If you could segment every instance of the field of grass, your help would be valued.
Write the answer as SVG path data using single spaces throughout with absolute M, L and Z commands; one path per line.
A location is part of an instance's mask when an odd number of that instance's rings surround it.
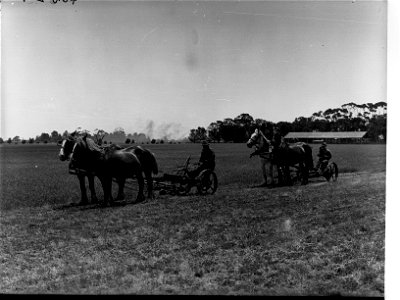
M 58 158 L 59 147 L 55 145 L 35 144 L 37 145 L 4 145 L 0 148 L 1 174 L 1 179 L 0 183 L 1 193 L 0 210 L 6 210 L 19 207 L 63 204 L 80 201 L 80 192 L 77 177 L 68 174 L 67 162 L 61 162 Z M 247 148 L 245 144 L 213 144 L 212 147 L 216 154 L 216 172 L 221 187 L 234 185 L 234 188 L 246 188 L 263 181 L 258 157 L 248 158 L 252 150 Z M 339 173 L 360 172 L 384 172 L 386 165 L 386 145 L 328 145 L 333 155 L 332 161 L 336 162 L 339 167 Z M 191 154 L 191 161 L 196 162 L 200 156 L 201 145 L 195 144 L 161 144 L 157 145 L 144 145 L 156 154 L 160 172 L 173 172 L 178 166 L 183 165 L 187 157 Z M 318 145 L 313 145 L 314 160 L 318 151 Z M 99 194 L 101 190 L 99 185 Z
M 306 186 L 296 186 L 271 189 L 250 187 L 262 180 L 258 158 L 248 158 L 250 151 L 244 144 L 214 144 L 217 160 L 216 171 L 220 185 L 216 194 L 209 196 L 176 196 L 164 195 L 140 204 L 101 208 L 90 205 L 86 207 L 69 207 L 64 204 L 79 202 L 80 194 L 77 178 L 68 174 L 66 164 L 57 159 L 58 146 L 52 145 L 5 145 L 0 148 L 1 157 L 0 284 L 0 293 L 74 293 L 217 294 L 308 295 L 323 295 L 336 294 L 358 296 L 384 296 L 385 182 L 386 147 L 382 145 L 329 145 L 335 162 L 339 165 L 339 177 L 337 183 L 327 183 L 318 179 Z M 156 154 L 161 172 L 170 172 L 183 163 L 189 153 L 196 162 L 202 146 L 189 144 L 163 145 L 148 145 Z

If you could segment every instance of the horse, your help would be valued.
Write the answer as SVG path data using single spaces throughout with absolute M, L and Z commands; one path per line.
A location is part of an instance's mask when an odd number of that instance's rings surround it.
M 79 182 L 81 193 L 81 200 L 78 205 L 85 205 L 89 203 L 86 191 L 85 178 L 86 177 L 88 178 L 89 188 L 91 195 L 91 203 L 97 203 L 98 201 L 95 190 L 94 185 L 94 175 L 90 172 L 85 172 L 81 170 L 75 170 L 70 163 L 69 167 L 71 174 L 73 170 L 73 172 L 77 175 Z M 71 155 L 73 151 L 73 147 L 75 146 L 75 142 L 73 136 L 69 136 L 69 137 L 58 144 L 61 146 L 59 153 L 59 160 L 64 161 L 69 160 Z
M 129 153 L 132 154 L 138 158 L 141 165 L 142 171 L 145 176 L 147 184 L 148 198 L 153 198 L 153 178 L 152 174 L 157 175 L 158 173 L 158 165 L 156 160 L 154 154 L 147 149 L 143 148 L 140 146 L 132 146 L 125 148 L 116 145 L 112 145 L 106 149 L 106 159 L 114 159 L 117 155 L 120 159 L 124 160 L 124 156 L 126 157 Z M 119 184 L 119 188 L 122 192 L 119 192 L 119 199 L 124 199 L 123 189 L 125 184 L 126 177 L 116 176 L 117 181 Z
M 115 178 L 119 186 L 117 200 L 122 200 L 126 197 L 123 192 L 125 182 L 127 178 L 137 178 L 139 189 L 135 203 L 145 200 L 143 193 L 144 187 L 144 179 L 142 173 L 144 173 L 147 180 L 148 194 L 149 199 L 153 197 L 153 182 L 152 173 L 158 174 L 158 166 L 154 154 L 149 151 L 138 146 L 133 146 L 126 149 L 116 145 L 112 145 L 107 147 L 100 147 L 91 139 L 86 136 L 75 138 L 71 136 L 63 141 L 59 156 L 61 161 L 70 158 L 70 169 L 74 169 L 80 171 L 88 176 L 90 182 L 90 176 L 97 176 L 101 181 L 104 193 L 104 205 L 113 200 L 111 195 L 112 179 Z M 86 190 L 82 190 L 82 184 L 81 187 L 82 194 L 86 194 Z
M 278 166 L 274 163 L 274 159 L 271 151 L 270 150 L 270 142 L 265 136 L 260 129 L 255 129 L 254 133 L 250 137 L 246 144 L 248 148 L 256 147 L 256 150 L 249 156 L 251 157 L 255 155 L 260 155 L 260 161 L 264 182 L 258 186 L 262 187 L 267 186 L 268 180 L 268 175 L 271 179 L 271 186 L 275 186 L 274 178 L 273 173 L 273 168 L 274 164 L 277 168 L 278 176 L 278 183 L 281 184 L 282 182 L 282 175 L 281 171 Z
M 282 168 L 284 173 L 285 182 L 292 185 L 292 180 L 290 174 L 290 167 L 292 166 L 296 167 L 297 165 L 301 176 L 301 184 L 304 185 L 308 183 L 309 171 L 313 169 L 313 165 L 312 148 L 308 144 L 304 143 L 298 143 L 294 145 L 290 145 L 285 141 L 283 139 L 281 143 L 276 151 L 275 159 L 278 166 Z

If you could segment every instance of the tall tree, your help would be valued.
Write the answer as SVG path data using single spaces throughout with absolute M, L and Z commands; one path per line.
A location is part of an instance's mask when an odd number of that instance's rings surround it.
M 253 123 L 254 125 L 254 120 L 252 116 L 250 114 L 246 113 L 242 113 L 234 119 L 234 121 L 239 127 L 243 127 L 245 129 L 240 129 L 240 131 L 244 131 L 244 135 L 246 136 L 241 136 L 240 139 L 244 139 L 245 140 L 249 138 L 251 134 L 252 128 Z M 240 132 L 237 133 L 240 134 Z
M 68 131 L 66 130 L 65 130 L 62 135 L 62 139 L 66 139 L 69 135 Z
M 54 129 L 51 133 L 50 140 L 52 142 L 57 142 L 62 139 L 61 135 L 55 130 Z
M 386 140 L 387 134 L 387 121 L 386 116 L 376 116 L 371 119 L 371 120 L 367 127 L 367 137 L 375 141 L 381 140 L 382 137 L 385 141 Z
M 126 135 L 124 129 L 122 127 L 118 127 L 112 132 L 109 137 L 106 137 L 109 139 L 114 142 L 119 143 L 123 143 L 126 139 Z
M 194 143 L 202 141 L 207 139 L 207 132 L 205 128 L 203 127 L 199 127 L 196 129 L 191 129 L 190 131 L 189 138 L 188 136 L 189 141 L 190 141 Z
M 40 142 L 46 143 L 50 141 L 50 135 L 47 133 L 42 133 L 41 135 L 36 137 L 36 140 Z
M 222 121 L 211 122 L 207 129 L 208 133 L 208 137 L 213 141 L 218 142 L 220 142 L 222 137 L 221 136 L 221 132 L 220 132 Z
M 225 142 L 233 141 L 235 140 L 235 136 L 237 133 L 237 125 L 232 118 L 225 118 L 222 123 L 220 127 L 220 131 L 221 137 Z
M 312 126 L 311 128 L 312 123 L 311 118 L 301 117 L 299 117 L 295 119 L 293 123 L 293 130 L 299 132 L 299 131 L 303 131 L 307 132 L 312 130 Z
M 281 121 L 276 124 L 280 131 L 280 133 L 283 137 L 284 136 L 288 133 L 292 131 L 293 131 L 293 127 L 292 123 L 284 121 Z

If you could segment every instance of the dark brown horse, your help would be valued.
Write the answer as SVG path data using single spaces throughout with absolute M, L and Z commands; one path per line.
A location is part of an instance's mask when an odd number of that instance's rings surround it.
M 121 175 L 125 174 L 124 167 L 120 162 L 123 161 L 125 162 L 130 159 L 132 155 L 136 156 L 139 160 L 143 173 L 146 179 L 148 196 L 149 198 L 153 198 L 153 178 L 152 174 L 157 175 L 158 173 L 158 165 L 155 157 L 153 153 L 148 150 L 143 148 L 139 146 L 133 146 L 126 148 L 122 148 L 116 145 L 113 145 L 105 150 L 105 158 L 113 165 L 121 165 Z M 116 178 L 119 186 L 118 199 L 124 199 L 125 197 L 123 191 L 126 179 L 132 176 L 121 176 L 117 175 L 113 178 Z M 119 174 L 119 170 L 115 170 L 115 174 Z
M 301 143 L 293 145 L 290 145 L 284 141 L 283 141 L 276 152 L 275 159 L 276 163 L 282 168 L 284 172 L 285 182 L 288 184 L 292 184 L 292 180 L 290 174 L 290 167 L 293 166 L 297 167 L 299 169 L 301 177 L 301 182 L 303 185 L 308 183 L 309 171 L 313 168 L 313 164 L 312 149 L 309 145 L 305 143 Z
M 74 169 L 70 162 L 69 166 L 70 172 L 76 174 L 79 181 L 80 188 L 81 192 L 81 198 L 80 205 L 85 205 L 89 203 L 86 191 L 85 178 L 86 177 L 88 178 L 89 188 L 91 195 L 91 203 L 97 203 L 98 199 L 96 195 L 94 184 L 94 175 L 90 172 L 83 170 Z M 75 136 L 71 135 L 58 144 L 62 147 L 59 152 L 59 157 L 61 161 L 65 161 L 70 159 L 71 154 L 72 154 L 75 143 Z
M 112 179 L 116 180 L 119 186 L 117 200 L 121 200 L 125 198 L 123 190 L 127 178 L 137 178 L 139 189 L 136 202 L 140 202 L 144 200 L 143 189 L 144 191 L 144 183 L 143 172 L 147 180 L 148 192 L 148 197 L 153 197 L 153 186 L 152 173 L 158 174 L 158 166 L 154 155 L 149 151 L 138 146 L 129 147 L 124 149 L 116 145 L 112 145 L 108 147 L 100 147 L 91 139 L 85 136 L 83 138 L 70 136 L 69 138 L 63 141 L 59 156 L 61 160 L 65 160 L 70 157 L 70 169 L 78 170 L 78 174 L 82 173 L 83 175 L 78 175 L 81 185 L 82 198 L 81 202 L 87 201 L 86 192 L 84 188 L 84 176 L 88 176 L 89 184 L 92 194 L 92 201 L 98 199 L 95 195 L 94 186 L 90 187 L 93 176 L 97 176 L 100 180 L 102 184 L 104 195 L 104 205 L 113 200 L 111 195 Z

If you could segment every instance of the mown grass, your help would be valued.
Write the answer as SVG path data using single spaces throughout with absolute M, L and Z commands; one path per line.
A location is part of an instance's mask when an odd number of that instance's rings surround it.
M 78 182 L 74 177 L 66 175 L 66 166 L 57 161 L 49 163 L 45 173 L 18 173 L 31 176 L 31 183 L 42 187 L 30 186 L 21 175 L 13 177 L 26 182 L 21 185 L 3 176 L 21 168 L 26 170 L 29 161 L 51 161 L 53 154 L 37 153 L 30 160 L 25 155 L 8 155 L 2 167 L 14 163 L 10 169 L 2 174 L 2 187 L 7 184 L 23 190 L 30 188 L 31 193 L 23 191 L 23 197 L 8 186 L 7 191 L 18 200 L 31 202 L 25 205 L 8 198 L 2 202 L 0 234 L 0 291 L 6 293 L 75 293 L 204 294 L 321 295 L 384 296 L 384 236 L 385 180 L 384 167 L 369 160 L 369 154 L 364 154 L 365 165 L 353 165 L 360 172 L 341 175 L 336 183 L 316 182 L 310 185 L 270 189 L 248 188 L 259 180 L 258 161 L 241 157 L 249 152 L 236 145 L 215 145 L 218 167 L 217 171 L 221 184 L 215 195 L 202 197 L 194 195 L 182 197 L 163 196 L 141 204 L 102 208 L 94 206 L 65 208 L 56 203 L 79 202 Z M 170 170 L 185 159 L 187 153 L 198 154 L 199 145 L 154 145 L 153 149 L 158 155 L 161 169 Z M 44 197 L 39 193 L 50 186 L 51 181 L 56 187 Z M 334 154 L 337 162 L 340 156 Z

